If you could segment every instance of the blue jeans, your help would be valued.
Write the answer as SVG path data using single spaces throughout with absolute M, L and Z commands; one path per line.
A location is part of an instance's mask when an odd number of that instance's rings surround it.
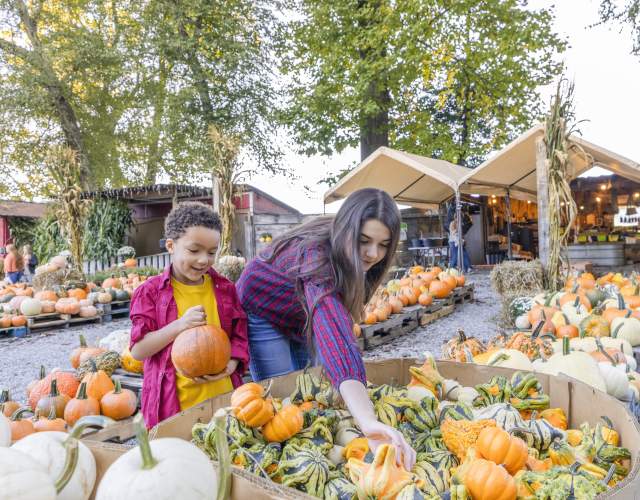
M 6 276 L 12 284 L 19 282 L 23 275 L 23 271 L 18 271 L 14 272 L 10 272 L 6 273 Z
M 453 268 L 457 267 L 458 253 L 458 246 L 454 243 L 449 243 L 449 267 Z M 463 272 L 467 272 L 471 269 L 470 258 L 468 253 L 466 249 L 463 244 Z
M 306 368 L 309 358 L 306 344 L 295 341 L 276 329 L 271 323 L 256 315 L 248 313 L 248 330 L 250 357 L 249 365 L 251 374 L 254 381 L 259 381 L 283 375 Z

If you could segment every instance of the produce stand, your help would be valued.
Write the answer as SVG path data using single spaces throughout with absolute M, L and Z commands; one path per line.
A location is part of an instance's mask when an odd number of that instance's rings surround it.
M 627 478 L 598 498 L 633 499 L 640 487 L 640 426 L 630 415 L 624 405 L 614 398 L 587 385 L 563 375 L 553 377 L 537 372 L 536 377 L 542 386 L 544 393 L 550 396 L 550 407 L 564 409 L 570 427 L 574 428 L 583 422 L 596 423 L 604 412 L 610 418 L 619 434 L 622 446 L 628 448 L 631 454 L 630 472 Z M 191 440 L 193 424 L 208 423 L 216 410 L 230 406 L 231 393 L 226 393 L 178 414 L 160 423 L 150 431 L 150 439 L 170 437 Z M 278 485 L 270 481 L 247 473 L 234 467 L 233 488 L 231 498 L 280 498 L 310 498 L 301 492 Z M 437 368 L 443 377 L 456 380 L 463 385 L 472 386 L 495 375 L 512 376 L 515 370 L 504 368 L 449 361 L 437 361 Z M 410 377 L 409 367 L 421 363 L 414 359 L 390 359 L 365 363 L 369 380 L 376 385 L 396 381 L 404 386 Z M 84 439 L 84 443 L 92 450 L 97 462 L 97 484 L 108 466 L 130 447 Z M 271 395 L 283 398 L 289 396 L 295 389 L 298 372 L 274 379 Z M 245 483 L 237 483 L 241 478 L 247 480 L 248 489 L 239 494 Z M 130 423 L 123 423 L 122 429 L 131 428 Z

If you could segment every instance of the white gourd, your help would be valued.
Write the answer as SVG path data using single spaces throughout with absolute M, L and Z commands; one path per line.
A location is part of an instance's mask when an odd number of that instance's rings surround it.
M 513 349 L 500 349 L 493 353 L 487 362 L 487 366 L 496 366 L 510 368 L 518 370 L 533 371 L 533 365 L 527 356 L 519 350 Z
M 537 371 L 553 375 L 557 375 L 563 373 L 571 377 L 581 381 L 601 391 L 606 392 L 606 384 L 598 368 L 598 364 L 590 355 L 585 352 L 579 351 L 571 351 L 569 347 L 570 346 L 569 337 L 563 338 L 563 352 L 553 354 L 545 363 L 539 363 L 535 365 Z
M 205 453 L 188 441 L 175 438 L 160 438 L 150 442 L 140 418 L 135 421 L 138 428 L 138 446 L 121 455 L 108 469 L 102 479 L 96 493 L 96 500 L 213 500 L 217 498 L 219 485 L 217 472 Z M 225 475 L 221 473 L 221 479 L 226 481 Z M 222 428 L 223 424 L 215 423 Z
M 0 411 L 0 447 L 6 447 L 10 446 L 11 442 L 11 431 L 9 419 Z
M 478 392 L 475 388 L 471 387 L 461 387 L 458 391 L 458 397 L 457 401 L 464 403 L 470 406 L 472 406 L 475 398 L 479 396 Z
M 336 466 L 344 462 L 345 461 L 344 454 L 344 447 L 339 445 L 334 445 L 327 454 L 327 458 Z
M 54 480 L 59 477 L 65 465 L 66 452 L 65 443 L 68 439 L 77 439 L 81 437 L 83 430 L 89 427 L 104 427 L 115 422 L 107 417 L 91 417 L 84 417 L 78 421 L 69 434 L 63 432 L 53 431 L 39 432 L 28 435 L 15 443 L 12 448 L 32 457 L 46 469 L 50 477 Z M 93 454 L 83 443 L 79 441 L 78 461 L 72 476 L 66 486 L 58 495 L 57 500 L 85 500 L 90 497 L 94 487 L 96 476 L 96 464 Z
M 606 392 L 610 395 L 619 399 L 624 399 L 627 397 L 629 389 L 629 381 L 623 364 L 615 366 L 605 362 L 599 362 L 598 366 L 606 385 Z
M 633 357 L 633 349 L 631 345 L 627 340 L 608 337 L 598 337 L 605 348 L 613 348 L 621 350 L 626 356 Z M 570 346 L 572 350 L 581 351 L 589 353 L 597 350 L 596 338 L 592 337 L 586 337 L 582 338 L 572 338 L 570 341 Z M 552 343 L 554 353 L 562 352 L 562 340 L 557 340 Z
M 515 326 L 520 330 L 527 330 L 531 328 L 531 324 L 529 321 L 527 313 L 522 315 L 518 316 L 515 321 Z
M 1 447 L 0 452 L 0 500 L 56 500 L 56 489 L 49 475 L 44 467 L 31 457 L 11 448 Z
M 458 401 L 458 392 L 461 386 L 459 382 L 455 380 L 451 379 L 445 379 L 443 382 L 443 389 L 442 391 L 448 400 L 453 401 Z
M 562 312 L 566 315 L 572 325 L 579 325 L 582 321 L 584 319 L 589 316 L 590 313 L 585 306 L 581 303 L 576 304 L 574 303 L 565 303 L 561 309 Z
M 407 392 L 407 397 L 415 402 L 419 402 L 426 398 L 430 398 L 432 399 L 436 397 L 431 391 L 423 386 L 419 385 L 408 387 Z
M 611 337 L 615 339 L 623 339 L 628 341 L 632 346 L 636 346 L 640 345 L 640 321 L 634 317 L 620 317 L 614 319 L 611 324 Z

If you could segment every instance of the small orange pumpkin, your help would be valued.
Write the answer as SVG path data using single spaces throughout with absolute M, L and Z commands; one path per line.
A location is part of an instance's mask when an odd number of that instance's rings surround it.
M 505 468 L 491 461 L 479 458 L 472 462 L 465 476 L 464 483 L 473 500 L 516 500 L 516 484 L 514 478 L 509 474 Z
M 270 389 L 265 390 L 260 384 L 253 383 L 246 383 L 234 390 L 231 397 L 231 405 L 237 418 L 248 426 L 254 428 L 263 426 L 274 417 L 274 409 L 271 400 L 265 399 Z
M 290 438 L 299 432 L 303 426 L 303 414 L 299 407 L 292 405 L 287 405 L 281 410 L 268 422 L 263 426 L 262 431 L 263 435 L 268 442 L 282 442 Z
M 36 413 L 39 417 L 33 425 L 35 432 L 55 431 L 62 432 L 67 432 L 66 427 L 66 421 L 62 418 L 56 416 L 55 408 L 52 407 L 47 417 L 40 413 Z
M 94 360 L 90 358 L 91 370 L 86 374 L 81 382 L 86 384 L 86 392 L 88 396 L 100 401 L 105 394 L 115 389 L 114 383 L 104 370 L 98 369 Z
M 33 421 L 30 419 L 24 419 L 20 418 L 26 413 L 34 413 L 29 407 L 22 407 L 15 412 L 10 418 L 11 438 L 13 442 L 17 441 L 30 434 L 35 432 Z
M 447 297 L 450 293 L 451 289 L 448 284 L 442 281 L 438 280 L 433 280 L 429 286 L 429 293 L 436 298 L 443 299 Z
M 11 400 L 10 394 L 8 389 L 6 389 L 1 391 L 0 398 L 0 412 L 4 414 L 6 417 L 10 417 L 20 408 L 20 404 L 18 402 Z
M 87 386 L 86 382 L 82 382 L 79 387 L 77 396 L 69 401 L 65 408 L 64 417 L 69 426 L 73 426 L 81 417 L 91 415 L 100 415 L 100 404 L 97 399 L 87 396 Z
M 116 420 L 121 420 L 129 417 L 133 415 L 137 408 L 137 398 L 135 393 L 128 389 L 122 389 L 120 380 L 116 378 L 114 389 L 105 394 L 100 401 L 100 407 L 103 415 Z
M 528 456 L 528 448 L 526 443 L 518 437 L 510 435 L 508 432 L 498 427 L 485 427 L 480 433 L 476 442 L 476 448 L 478 453 L 481 457 L 491 461 L 499 465 L 503 465 L 510 474 L 513 475 L 525 466 Z

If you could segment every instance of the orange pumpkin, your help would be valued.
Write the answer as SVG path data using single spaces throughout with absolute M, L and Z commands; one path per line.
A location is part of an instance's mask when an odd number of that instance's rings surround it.
M 55 409 L 52 407 L 50 413 L 46 416 L 38 413 L 39 417 L 33 425 L 35 432 L 43 432 L 50 431 L 67 432 L 66 427 L 66 421 L 62 418 L 56 417 Z
M 263 426 L 274 417 L 274 409 L 271 400 L 265 398 L 268 392 L 260 384 L 254 383 L 246 383 L 234 390 L 231 397 L 231 405 L 237 418 L 248 426 L 253 428 Z
M 94 360 L 90 360 L 91 364 L 91 370 L 87 372 L 81 382 L 86 384 L 86 392 L 88 396 L 100 401 L 104 395 L 111 391 L 113 391 L 115 387 L 113 382 L 106 372 L 97 368 L 97 366 Z
M 71 398 L 75 396 L 78 389 L 79 383 L 74 374 L 66 372 L 57 371 L 49 374 L 35 384 L 28 397 L 28 403 L 31 408 L 35 409 L 39 400 L 50 393 L 51 381 L 55 378 L 57 382 L 57 388 L 60 393 L 65 394 Z
M 118 288 L 118 289 L 122 287 L 122 283 L 117 279 L 113 276 L 110 278 L 108 278 L 103 281 L 102 286 L 104 289 L 113 288 Z
M 281 410 L 268 422 L 262 427 L 262 433 L 265 439 L 269 442 L 282 442 L 290 438 L 299 432 L 303 426 L 303 414 L 299 407 L 292 405 L 287 405 Z
M 37 383 L 41 380 L 45 378 L 46 374 L 45 368 L 42 364 L 40 368 L 39 378 L 33 380 L 27 384 L 26 391 L 26 395 L 28 399 L 29 396 L 31 391 Z
M 368 325 L 372 325 L 376 323 L 377 323 L 378 320 L 376 314 L 375 314 L 371 311 L 370 311 L 365 314 L 364 323 Z
M 11 318 L 11 322 L 12 326 L 17 327 L 21 327 L 26 325 L 27 324 L 27 320 L 26 316 L 22 315 L 16 315 Z
M 436 298 L 440 299 L 444 299 L 450 294 L 451 290 L 448 284 L 442 281 L 438 280 L 433 280 L 429 287 L 429 293 Z
M 464 275 L 460 275 L 456 277 L 457 287 L 462 287 L 465 285 L 466 281 L 466 279 Z
M 577 338 L 579 335 L 579 330 L 576 325 L 570 324 L 566 324 L 558 327 L 555 332 L 556 337 L 559 338 L 567 337 L 572 338 Z
M 64 314 L 73 315 L 78 314 L 80 310 L 80 306 L 79 301 L 75 298 L 69 297 L 71 298 L 62 298 L 57 301 L 55 307 L 57 313 Z
M 452 290 L 457 287 L 457 281 L 456 277 L 451 275 L 448 275 L 442 278 L 443 283 L 444 281 L 448 286 L 451 291 Z
M 345 447 L 343 451 L 343 455 L 347 461 L 352 458 L 355 458 L 359 460 L 364 460 L 364 458 L 369 451 L 369 445 L 367 437 L 359 437 L 351 440 Z
M 69 401 L 65 408 L 64 417 L 69 426 L 73 426 L 80 418 L 90 415 L 100 415 L 100 404 L 97 399 L 87 396 L 87 384 L 83 381 L 79 387 L 77 396 Z
M 120 380 L 116 378 L 114 389 L 105 394 L 100 401 L 100 408 L 103 415 L 116 420 L 121 420 L 129 417 L 133 415 L 137 408 L 137 397 L 135 393 L 128 389 L 122 389 Z
M 8 315 L 3 315 L 0 319 L 0 328 L 7 328 L 11 327 L 12 316 Z
M 33 413 L 32 409 L 24 407 L 15 412 L 10 418 L 11 438 L 13 442 L 17 441 L 28 435 L 33 434 L 35 431 L 33 421 L 30 419 L 22 419 L 21 417 L 26 413 Z
M 42 310 L 41 311 L 42 314 L 47 314 L 54 313 L 55 311 L 55 302 L 53 301 L 41 301 Z
M 555 427 L 563 430 L 567 430 L 567 416 L 562 408 L 550 408 L 543 411 L 539 414 L 537 418 L 546 420 Z
M 68 290 L 67 295 L 72 298 L 76 298 L 78 301 L 83 300 L 87 298 L 87 292 L 83 289 L 79 288 L 75 288 L 75 289 Z
M 9 390 L 6 389 L 1 392 L 0 397 L 0 412 L 6 416 L 6 417 L 10 417 L 16 411 L 20 408 L 20 404 L 16 401 L 12 401 L 10 395 Z
M 133 258 L 129 258 L 131 259 L 126 259 L 124 262 L 124 267 L 131 268 L 133 268 L 137 266 L 137 260 Z
M 373 310 L 373 314 L 375 314 L 378 322 L 382 322 L 387 320 L 388 319 L 388 315 L 386 309 L 380 308 L 376 308 Z
M 527 445 L 522 439 L 511 435 L 506 431 L 498 427 L 485 427 L 480 433 L 476 442 L 476 449 L 480 457 L 490 460 L 499 465 L 503 465 L 510 474 L 513 475 L 525 466 L 528 456 L 528 449 Z
M 514 478 L 509 474 L 505 468 L 488 460 L 478 458 L 472 462 L 466 473 L 464 483 L 473 500 L 516 500 L 516 484 Z
M 55 416 L 60 417 L 64 416 L 64 409 L 70 398 L 65 394 L 58 393 L 57 385 L 57 381 L 55 378 L 51 380 L 50 390 L 49 394 L 43 397 L 37 402 L 36 409 L 36 414 L 41 415 L 49 415 L 52 410 L 55 411 Z
M 78 367 L 79 366 L 86 361 L 94 358 L 106 352 L 106 349 L 98 347 L 86 347 L 80 354 L 78 358 L 79 363 Z
M 80 357 L 88 348 L 88 346 L 84 335 L 80 334 L 79 339 L 80 345 L 71 352 L 70 356 L 70 360 L 71 366 L 75 369 L 79 368 L 80 362 Z
M 362 332 L 361 328 L 359 324 L 355 323 L 353 326 L 353 332 L 355 337 L 358 338 L 361 336 Z
M 199 377 L 205 375 L 214 375 L 223 371 L 229 362 L 231 354 L 231 348 L 228 336 L 222 329 L 212 325 L 206 325 L 186 330 L 179 334 L 173 343 L 171 354 L 172 361 L 176 369 L 183 375 L 190 378 Z
M 402 302 L 399 298 L 395 297 L 391 297 L 388 302 L 391 307 L 392 312 L 393 314 L 397 314 L 401 312 L 404 306 Z
M 57 294 L 53 291 L 49 290 L 44 290 L 37 292 L 34 297 L 42 302 L 43 301 L 50 301 L 55 302 L 59 299 L 58 298 Z
M 433 297 L 430 293 L 426 292 L 421 294 L 420 295 L 418 301 L 421 306 L 426 306 L 424 307 L 431 305 L 433 301 Z

